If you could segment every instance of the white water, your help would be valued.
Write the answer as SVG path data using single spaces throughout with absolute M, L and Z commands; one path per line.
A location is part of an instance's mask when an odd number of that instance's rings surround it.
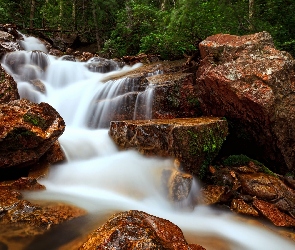
M 75 62 L 60 61 L 54 58 L 50 58 L 50 63 L 45 73 L 41 77 L 46 87 L 46 94 L 39 93 L 28 83 L 19 80 L 18 85 L 21 96 L 39 102 L 47 102 L 57 109 L 66 122 L 66 130 L 59 140 L 68 159 L 66 163 L 52 167 L 49 176 L 40 182 L 46 186 L 47 190 L 43 192 L 31 193 L 28 197 L 43 200 L 60 200 L 69 202 L 86 209 L 92 214 L 107 215 L 112 211 L 140 210 L 170 220 L 181 228 L 185 234 L 192 234 L 201 238 L 209 235 L 221 237 L 228 242 L 228 249 L 249 250 L 274 250 L 281 249 L 288 250 L 295 249 L 295 244 L 269 231 L 239 221 L 234 216 L 224 212 L 212 210 L 206 207 L 200 206 L 191 211 L 177 209 L 170 204 L 162 193 L 160 184 L 161 172 L 164 168 L 173 168 L 172 159 L 150 158 L 145 157 L 132 150 L 119 152 L 114 144 L 108 136 L 108 131 L 104 129 L 87 129 L 88 112 L 98 94 L 104 91 L 105 98 L 109 98 L 108 93 L 112 88 L 112 82 L 102 83 L 105 74 L 89 72 L 83 63 Z M 206 249 L 219 249 L 213 244 Z M 103 111 L 96 115 L 96 119 L 103 115 Z M 29 49 L 34 49 L 34 44 L 30 44 Z M 126 71 L 131 70 L 125 67 Z

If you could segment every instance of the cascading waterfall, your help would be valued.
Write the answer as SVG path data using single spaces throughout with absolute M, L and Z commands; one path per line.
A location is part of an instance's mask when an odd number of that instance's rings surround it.
M 88 210 L 90 214 L 107 217 L 113 212 L 131 210 L 140 210 L 169 220 L 180 227 L 191 243 L 195 240 L 202 245 L 202 237 L 222 237 L 227 243 L 227 249 L 251 250 L 253 249 L 260 250 L 294 249 L 295 244 L 281 237 L 274 233 L 255 226 L 243 223 L 231 214 L 215 210 L 202 206 L 198 206 L 192 211 L 174 208 L 161 191 L 160 184 L 161 173 L 164 168 L 173 168 L 173 160 L 154 157 L 147 158 L 132 150 L 119 152 L 109 137 L 107 129 L 93 129 L 99 126 L 100 119 L 105 123 L 109 107 L 107 103 L 126 94 L 122 89 L 137 92 L 129 81 L 125 79 L 121 80 L 103 82 L 106 76 L 117 73 L 108 73 L 92 72 L 86 67 L 87 63 L 63 61 L 40 52 L 43 60 L 32 60 L 32 52 L 15 52 L 6 56 L 2 64 L 16 79 L 21 97 L 37 102 L 47 102 L 55 108 L 65 120 L 67 126 L 65 132 L 59 140 L 67 157 L 67 162 L 51 168 L 49 176 L 40 182 L 46 186 L 46 191 L 30 193 L 26 196 L 33 199 L 48 200 L 60 200 L 72 203 Z M 31 66 L 41 70 L 41 74 L 28 78 L 23 78 L 23 73 Z M 26 57 L 19 65 L 13 65 L 14 69 L 9 64 L 9 56 Z M 37 78 L 44 84 L 45 93 L 38 92 L 32 82 L 33 78 Z M 35 50 L 36 41 L 31 39 L 27 38 L 28 43 L 23 46 L 28 50 Z M 220 249 L 212 242 L 204 247 L 208 249 Z M 54 238 L 44 242 L 44 249 L 51 249 L 48 242 L 54 242 Z M 134 68 L 126 67 L 118 70 L 126 72 Z M 42 66 L 46 60 L 47 65 L 43 70 Z M 38 41 L 37 50 L 41 46 Z M 58 236 L 63 235 L 62 230 Z

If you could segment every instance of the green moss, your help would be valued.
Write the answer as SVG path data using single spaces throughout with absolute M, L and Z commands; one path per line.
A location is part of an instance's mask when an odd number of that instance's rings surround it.
M 248 156 L 241 154 L 239 155 L 232 155 L 223 161 L 223 164 L 227 166 L 231 166 L 246 165 L 251 161 L 257 166 L 259 166 L 260 170 L 265 173 L 276 177 L 278 176 L 268 168 L 265 165 L 258 161 L 250 158 Z
M 287 172 L 285 175 L 285 177 L 293 177 L 293 179 L 295 175 L 294 172 Z
M 201 131 L 200 130 L 201 135 L 200 136 L 192 131 L 189 130 L 187 131 L 190 137 L 189 140 L 189 151 L 192 156 L 197 157 L 201 154 L 199 153 L 205 154 L 204 162 L 200 168 L 199 173 L 199 178 L 203 179 L 206 175 L 209 164 L 211 163 L 218 153 L 225 139 L 221 136 L 220 135 L 219 131 L 214 131 L 213 129 L 209 128 L 210 129 L 205 129 Z
M 24 121 L 25 121 L 41 128 L 44 129 L 46 125 L 46 121 L 41 117 L 37 116 L 39 115 L 27 113 L 23 116 Z

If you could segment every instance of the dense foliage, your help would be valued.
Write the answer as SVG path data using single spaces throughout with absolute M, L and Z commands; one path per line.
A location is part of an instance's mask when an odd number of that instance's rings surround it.
M 108 57 L 120 57 L 124 55 L 135 55 L 141 52 L 159 54 L 165 59 L 181 58 L 185 54 L 190 54 L 197 50 L 199 42 L 212 34 L 221 33 L 227 33 L 240 35 L 263 31 L 268 31 L 273 37 L 277 48 L 286 50 L 295 56 L 295 0 L 290 0 L 107 0 L 24 0 L 0 0 L 0 14 L 1 22 L 14 23 L 22 30 L 35 29 L 41 29 L 49 34 L 55 31 L 63 33 L 77 33 L 81 39 L 90 43 L 96 43 L 98 52 Z

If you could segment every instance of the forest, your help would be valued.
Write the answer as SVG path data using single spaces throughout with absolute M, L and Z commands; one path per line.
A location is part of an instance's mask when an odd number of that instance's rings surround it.
M 39 31 L 50 37 L 57 34 L 76 34 L 83 42 L 96 44 L 98 54 L 108 58 L 121 57 L 125 55 L 135 55 L 139 53 L 156 54 L 163 59 L 176 59 L 197 52 L 199 42 L 211 35 L 219 33 L 226 33 L 236 35 L 243 35 L 267 30 L 272 36 L 276 47 L 281 50 L 286 50 L 295 56 L 295 0 L 289 0 L 106 0 L 0 0 L 0 13 L 1 23 L 14 23 L 21 32 L 29 33 L 33 31 Z

